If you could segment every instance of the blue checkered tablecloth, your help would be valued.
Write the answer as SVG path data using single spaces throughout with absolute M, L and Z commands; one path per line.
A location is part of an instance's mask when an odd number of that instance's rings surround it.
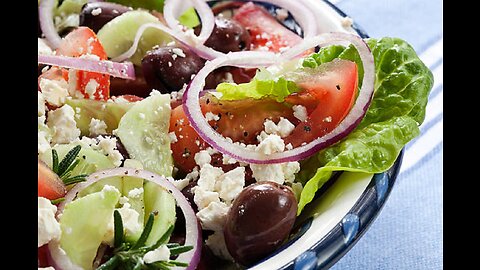
M 409 42 L 415 49 L 423 61 L 433 71 L 435 82 L 429 98 L 426 117 L 421 129 L 421 135 L 407 145 L 400 174 L 387 202 L 379 216 L 362 238 L 358 242 L 340 261 L 330 269 L 336 270 L 351 269 L 406 269 L 410 270 L 421 269 L 443 269 L 443 104 L 443 51 L 442 0 L 330 0 L 358 24 L 372 37 L 377 38 L 385 36 L 399 37 Z

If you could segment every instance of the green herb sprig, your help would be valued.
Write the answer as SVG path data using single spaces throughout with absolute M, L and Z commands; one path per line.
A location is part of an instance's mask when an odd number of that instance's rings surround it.
M 157 213 L 150 213 L 149 217 L 141 234 L 138 240 L 133 244 L 125 241 L 123 223 L 120 213 L 116 209 L 114 212 L 114 245 L 113 256 L 108 260 L 97 268 L 97 270 L 106 270 L 121 269 L 128 270 L 149 269 L 170 270 L 170 268 L 175 266 L 184 267 L 188 267 L 187 263 L 175 261 L 176 260 L 160 261 L 149 263 L 145 263 L 143 260 L 144 255 L 148 252 L 156 249 L 165 243 L 171 255 L 178 255 L 194 248 L 191 246 L 182 246 L 177 243 L 167 243 L 170 236 L 173 231 L 174 227 L 172 224 L 166 231 L 153 245 L 145 246 L 145 243 L 149 236 L 153 226 L 154 218 Z
M 81 149 L 81 145 L 77 145 L 68 152 L 63 159 L 59 162 L 58 152 L 54 149 L 52 149 L 52 169 L 62 180 L 65 185 L 71 185 L 76 183 L 85 181 L 88 174 L 83 174 L 72 176 L 71 177 L 71 173 L 76 166 L 80 163 L 80 159 L 77 158 L 79 153 Z

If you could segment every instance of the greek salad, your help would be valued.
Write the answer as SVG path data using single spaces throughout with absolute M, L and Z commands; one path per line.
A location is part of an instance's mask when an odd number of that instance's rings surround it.
M 319 193 L 319 189 L 337 174 L 345 171 L 375 173 L 384 172 L 391 167 L 405 145 L 419 134 L 433 80 L 432 74 L 405 40 L 392 37 L 362 38 L 350 30 L 352 20 L 342 20 L 345 31 L 323 33 L 317 26 L 319 14 L 313 14 L 307 0 L 210 1 L 206 0 L 123 0 L 101 1 L 73 0 L 38 0 L 38 269 L 243 269 L 254 265 L 280 248 L 289 238 L 302 211 Z

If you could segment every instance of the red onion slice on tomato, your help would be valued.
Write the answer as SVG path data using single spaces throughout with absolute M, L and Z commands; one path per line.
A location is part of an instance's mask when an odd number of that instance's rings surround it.
M 74 57 L 51 55 L 44 55 L 38 54 L 38 63 L 43 64 L 88 71 L 106 74 L 116 77 L 133 80 L 135 79 L 135 72 L 133 64 L 129 62 L 119 63 L 106 60 L 100 60 L 78 57 Z
M 203 69 L 197 74 L 188 87 L 183 97 L 184 101 L 183 108 L 192 126 L 196 130 L 200 137 L 218 151 L 240 161 L 257 164 L 264 164 L 281 163 L 301 160 L 310 156 L 322 149 L 327 147 L 337 142 L 347 135 L 359 124 L 366 112 L 373 96 L 375 75 L 374 70 L 374 59 L 367 44 L 358 36 L 345 33 L 326 33 L 303 41 L 302 43 L 286 51 L 279 56 L 265 53 L 251 52 L 239 52 L 231 53 L 207 63 Z M 357 49 L 364 67 L 364 75 L 361 89 L 353 107 L 341 123 L 329 133 L 310 142 L 305 145 L 284 152 L 267 155 L 260 153 L 239 144 L 233 143 L 214 130 L 208 123 L 202 114 L 199 102 L 199 94 L 203 89 L 206 77 L 215 69 L 225 66 L 239 66 L 243 67 L 254 62 L 257 67 L 270 65 L 280 61 L 286 61 L 313 47 L 338 43 L 343 44 L 347 41 Z
M 177 204 L 183 212 L 185 219 L 186 232 L 185 243 L 186 246 L 193 246 L 193 250 L 180 254 L 176 260 L 180 262 L 184 262 L 189 264 L 187 268 L 181 267 L 176 267 L 171 269 L 181 269 L 192 270 L 196 268 L 200 260 L 202 243 L 201 230 L 194 211 L 184 195 L 168 180 L 164 177 L 146 170 L 120 167 L 96 172 L 88 176 L 85 181 L 77 184 L 66 194 L 65 199 L 58 206 L 57 216 L 62 213 L 66 205 L 74 200 L 78 193 L 87 187 L 105 178 L 123 176 L 132 176 L 141 178 L 145 180 L 153 182 L 169 191 L 175 199 Z M 60 253 L 58 243 L 49 242 L 49 249 L 56 264 L 57 265 L 68 260 L 65 259 L 66 255 Z
M 52 0 L 41 0 L 38 8 L 39 18 L 40 27 L 44 35 L 50 46 L 54 49 L 58 48 L 62 39 L 55 28 L 53 14 L 53 10 L 55 6 L 56 1 Z

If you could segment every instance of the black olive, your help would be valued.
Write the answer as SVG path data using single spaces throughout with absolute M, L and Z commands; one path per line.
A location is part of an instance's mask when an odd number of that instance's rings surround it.
M 79 16 L 79 24 L 82 26 L 86 26 L 92 29 L 96 33 L 107 23 L 116 17 L 132 9 L 129 7 L 124 6 L 119 4 L 107 2 L 93 2 L 91 3 L 86 3 L 82 8 L 82 10 Z
M 249 266 L 260 260 L 278 248 L 287 237 L 292 229 L 296 217 L 297 207 L 297 202 L 293 192 L 289 187 L 268 181 L 264 181 L 248 185 L 238 196 L 233 203 L 227 215 L 226 222 L 224 229 L 225 242 L 228 250 L 236 262 L 245 266 Z
M 135 67 L 135 72 L 136 76 L 135 80 L 126 80 L 121 78 L 115 77 L 110 77 L 110 96 L 133 95 L 145 98 L 149 96 L 152 90 L 152 88 L 147 84 L 142 72 L 141 68 Z
M 249 32 L 239 23 L 235 20 L 231 18 L 227 18 L 223 16 L 215 16 L 215 25 L 212 33 L 205 43 L 206 46 L 218 51 L 226 53 L 231 52 L 241 51 L 250 49 L 251 42 L 251 38 Z M 195 33 L 198 35 L 201 29 L 201 26 L 195 28 Z
M 191 80 L 193 75 L 197 74 L 204 65 L 204 61 L 194 53 L 187 49 L 173 46 L 166 46 L 164 47 L 158 47 L 148 51 L 142 60 L 142 69 L 145 80 L 150 87 L 159 91 L 162 93 L 168 93 L 181 90 L 185 84 L 188 84 Z
M 181 190 L 182 194 L 186 197 L 187 200 L 193 208 L 194 212 L 198 212 L 198 208 L 194 201 L 194 193 L 193 188 L 197 186 L 197 181 L 193 181 L 191 182 Z

